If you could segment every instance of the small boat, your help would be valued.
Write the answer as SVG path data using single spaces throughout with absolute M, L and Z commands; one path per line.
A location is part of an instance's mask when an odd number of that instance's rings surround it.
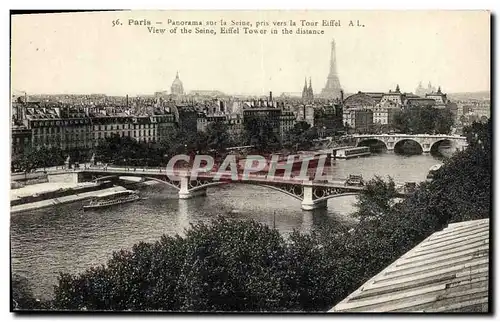
M 117 191 L 105 193 L 97 196 L 91 200 L 89 204 L 84 206 L 83 209 L 85 210 L 103 208 L 115 205 L 136 201 L 141 199 L 137 192 L 132 190 L 126 190 L 124 191 Z
M 345 186 L 364 186 L 365 184 L 364 180 L 362 176 L 363 175 L 355 175 L 349 174 L 348 178 L 345 180 L 344 185 Z
M 442 166 L 442 164 L 437 164 L 431 167 L 430 168 L 427 177 L 426 176 L 427 181 L 429 181 L 433 180 L 434 176 L 434 175 Z

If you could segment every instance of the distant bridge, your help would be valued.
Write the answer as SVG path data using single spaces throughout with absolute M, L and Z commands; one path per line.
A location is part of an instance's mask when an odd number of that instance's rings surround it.
M 243 178 L 240 172 L 237 178 L 233 178 L 230 172 L 223 173 L 220 178 L 216 178 L 214 173 L 200 173 L 194 178 L 188 170 L 168 171 L 164 168 L 137 168 L 131 167 L 127 168 L 109 167 L 89 167 L 82 169 L 63 172 L 59 171 L 49 175 L 71 175 L 73 182 L 79 182 L 92 181 L 96 182 L 105 181 L 118 181 L 122 177 L 139 177 L 142 181 L 151 180 L 159 182 L 178 190 L 180 200 L 205 195 L 208 187 L 226 184 L 250 184 L 269 188 L 283 193 L 301 201 L 302 210 L 310 210 L 327 207 L 327 200 L 332 198 L 359 194 L 366 187 L 345 185 L 343 180 L 306 180 L 296 177 L 287 178 L 279 177 L 271 177 L 264 175 L 251 175 L 247 178 Z M 405 197 L 410 194 L 400 190 L 397 197 Z
M 467 142 L 466 137 L 455 135 L 437 135 L 419 134 L 415 135 L 407 134 L 368 134 L 364 135 L 357 134 L 350 136 L 356 140 L 356 147 L 367 143 L 370 141 L 378 141 L 384 143 L 388 151 L 392 151 L 404 142 L 411 141 L 418 143 L 424 153 L 428 153 L 436 149 L 442 142 L 449 142 L 454 146 L 457 151 L 461 151 L 467 147 Z

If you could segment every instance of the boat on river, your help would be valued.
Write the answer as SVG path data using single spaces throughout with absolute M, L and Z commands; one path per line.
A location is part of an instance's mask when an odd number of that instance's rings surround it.
M 115 191 L 101 194 L 95 197 L 91 200 L 89 204 L 84 206 L 84 210 L 104 208 L 120 204 L 136 201 L 141 199 L 137 192 L 132 190 L 127 190 L 123 191 Z
M 370 148 L 365 146 L 360 146 L 362 147 L 342 147 L 333 149 L 333 156 L 334 158 L 343 159 L 347 159 L 359 157 L 367 156 L 371 155 Z
M 427 181 L 429 181 L 433 180 L 435 174 L 442 166 L 442 164 L 437 164 L 433 166 L 429 169 L 429 171 L 427 177 L 426 176 Z

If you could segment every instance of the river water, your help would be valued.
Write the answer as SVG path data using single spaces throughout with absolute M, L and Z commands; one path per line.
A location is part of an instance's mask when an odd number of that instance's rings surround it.
M 251 219 L 275 227 L 285 235 L 294 230 L 308 232 L 326 221 L 352 222 L 351 214 L 354 210 L 355 196 L 338 197 L 328 200 L 328 209 L 311 212 L 306 212 L 301 210 L 299 201 L 280 192 L 257 186 L 232 184 L 208 189 L 207 196 L 189 200 L 177 200 L 177 191 L 162 185 L 156 185 L 142 189 L 140 194 L 148 199 L 103 210 L 83 212 L 82 205 L 86 202 L 78 202 L 45 209 L 15 214 L 11 215 L 11 258 L 12 272 L 28 279 L 35 295 L 40 298 L 50 298 L 59 272 L 75 273 L 80 272 L 93 265 L 104 264 L 114 251 L 129 248 L 139 241 L 154 241 L 164 234 L 181 234 L 191 223 L 208 222 L 218 215 L 241 219 Z M 351 174 L 360 174 L 367 180 L 377 175 L 383 178 L 392 177 L 395 182 L 424 181 L 430 167 L 442 162 L 440 158 L 429 155 L 404 156 L 392 153 L 383 153 L 364 158 L 346 160 L 335 160 L 331 169 L 335 178 L 344 178 Z

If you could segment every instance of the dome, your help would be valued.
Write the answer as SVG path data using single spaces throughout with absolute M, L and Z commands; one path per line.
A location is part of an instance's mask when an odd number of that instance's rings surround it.
M 171 93 L 177 95 L 183 95 L 184 93 L 183 86 L 182 82 L 179 77 L 179 74 L 177 73 L 175 78 L 171 86 Z

